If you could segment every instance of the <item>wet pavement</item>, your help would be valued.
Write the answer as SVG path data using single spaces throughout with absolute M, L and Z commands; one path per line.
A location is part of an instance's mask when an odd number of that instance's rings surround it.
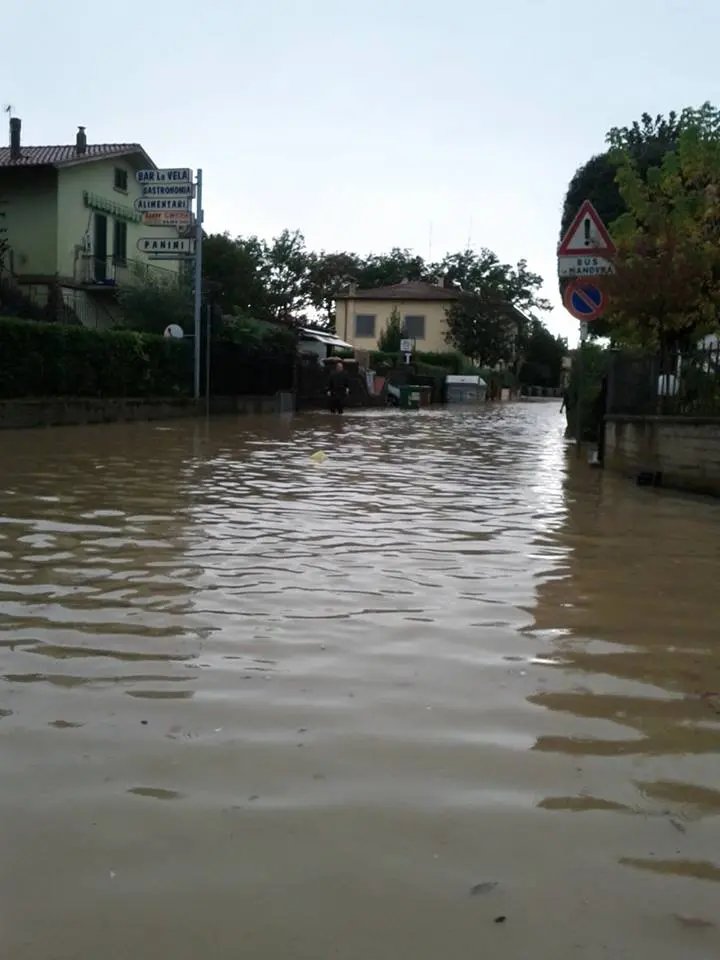
M 383 412 L 68 428 L 0 434 L 0 956 L 9 960 L 236 960 L 414 960 L 623 958 L 704 960 L 720 953 L 720 761 L 720 650 L 717 591 L 720 527 L 719 504 L 640 488 L 587 467 L 566 445 L 557 403 L 530 403 L 470 411 Z

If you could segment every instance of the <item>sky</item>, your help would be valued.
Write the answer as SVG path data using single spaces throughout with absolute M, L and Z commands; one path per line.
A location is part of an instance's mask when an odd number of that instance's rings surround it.
M 73 143 L 78 124 L 86 126 L 89 143 L 139 141 L 158 166 L 203 168 L 205 229 L 270 238 L 285 228 L 301 230 L 310 248 L 371 253 L 405 246 L 432 260 L 467 246 L 491 248 L 504 263 L 526 258 L 531 270 L 542 275 L 553 310 L 545 319 L 550 329 L 575 341 L 577 324 L 562 307 L 557 293 L 556 252 L 563 197 L 574 170 L 602 149 L 608 128 L 629 124 L 647 110 L 652 115 L 720 99 L 717 60 L 720 13 L 719 0 L 608 0 L 573 4 L 567 0 L 413 0 L 225 0 L 99 3 L 86 0 L 25 0 L 3 11 L 3 51 L 0 60 L 0 106 L 11 105 L 23 122 L 24 144 Z

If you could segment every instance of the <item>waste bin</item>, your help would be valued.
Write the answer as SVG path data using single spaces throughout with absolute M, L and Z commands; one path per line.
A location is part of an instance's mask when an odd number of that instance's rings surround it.
M 430 387 L 422 385 L 412 384 L 399 386 L 399 407 L 406 409 L 418 409 L 422 406 L 426 406 L 430 404 L 432 391 Z

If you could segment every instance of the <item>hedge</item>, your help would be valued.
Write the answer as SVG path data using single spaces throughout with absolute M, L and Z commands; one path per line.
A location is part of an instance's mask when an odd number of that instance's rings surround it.
M 475 372 L 475 369 L 469 361 L 457 352 L 444 352 L 418 351 L 413 354 L 413 362 L 436 368 L 441 368 L 445 374 L 462 374 Z M 404 356 L 400 353 L 389 353 L 378 351 L 373 351 L 370 356 L 371 363 L 375 366 L 383 366 L 393 367 L 404 364 Z
M 188 341 L 175 341 L 158 336 L 125 331 L 97 331 L 79 327 L 6 318 L 0 318 L 0 398 L 64 396 L 71 397 L 121 397 L 180 396 L 190 394 L 192 385 L 192 347 Z

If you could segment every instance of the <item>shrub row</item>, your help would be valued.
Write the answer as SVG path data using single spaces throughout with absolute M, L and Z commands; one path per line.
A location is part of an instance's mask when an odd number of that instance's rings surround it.
M 0 398 L 61 396 L 76 397 L 119 397 L 180 396 L 190 394 L 192 386 L 192 347 L 188 341 L 167 340 L 162 337 L 126 331 L 99 331 L 73 326 L 0 318 Z

